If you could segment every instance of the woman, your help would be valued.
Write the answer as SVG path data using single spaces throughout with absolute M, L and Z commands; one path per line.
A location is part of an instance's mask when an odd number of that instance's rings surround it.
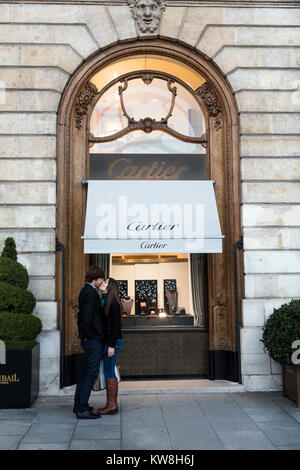
M 107 401 L 105 407 L 97 409 L 97 414 L 115 414 L 118 410 L 117 398 L 118 392 L 118 380 L 115 374 L 115 370 L 117 355 L 122 347 L 123 343 L 121 328 L 121 315 L 122 309 L 119 294 L 119 288 L 116 280 L 112 278 L 108 278 L 100 287 L 101 291 L 103 292 L 102 299 L 104 310 L 103 321 L 104 325 L 105 339 L 106 343 L 104 349 L 104 371 L 106 386 Z

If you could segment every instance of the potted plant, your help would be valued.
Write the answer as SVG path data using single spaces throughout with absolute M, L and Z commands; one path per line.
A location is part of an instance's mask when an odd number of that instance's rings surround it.
M 32 314 L 36 304 L 35 296 L 28 290 L 29 279 L 27 270 L 22 264 L 18 263 L 15 243 L 12 237 L 5 239 L 5 245 L 0 257 L 0 336 L 1 344 L 5 346 L 5 359 L 0 366 L 0 408 L 29 408 L 39 393 L 39 345 L 36 341 L 36 337 L 42 331 L 42 325 L 40 319 Z
M 279 308 L 275 309 L 266 322 L 263 328 L 263 335 L 261 340 L 270 357 L 275 361 L 281 364 L 283 368 L 283 389 L 284 395 L 296 402 L 298 407 L 300 406 L 300 366 L 295 349 L 295 342 L 300 340 L 300 299 L 294 299 L 287 303 L 283 304 Z

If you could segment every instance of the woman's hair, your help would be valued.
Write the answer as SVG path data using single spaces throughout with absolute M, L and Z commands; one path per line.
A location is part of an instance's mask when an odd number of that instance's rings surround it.
M 122 312 L 122 308 L 120 298 L 119 289 L 118 284 L 116 280 L 110 277 L 107 279 L 109 280 L 108 285 L 107 292 L 107 296 L 105 301 L 104 310 L 105 315 L 108 315 L 109 313 L 110 308 L 113 301 L 117 301 L 119 304 Z

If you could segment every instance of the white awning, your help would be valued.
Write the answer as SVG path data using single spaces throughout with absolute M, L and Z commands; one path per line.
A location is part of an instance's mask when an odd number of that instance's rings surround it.
M 94 180 L 88 182 L 88 195 L 84 237 L 84 253 L 222 253 L 222 237 L 212 181 L 122 181 Z

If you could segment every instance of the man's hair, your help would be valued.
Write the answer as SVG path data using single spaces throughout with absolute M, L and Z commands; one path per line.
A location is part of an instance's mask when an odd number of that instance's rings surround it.
M 90 266 L 86 274 L 85 279 L 86 282 L 91 282 L 100 278 L 103 279 L 105 279 L 105 274 L 102 268 L 99 267 L 95 265 L 91 266 Z

